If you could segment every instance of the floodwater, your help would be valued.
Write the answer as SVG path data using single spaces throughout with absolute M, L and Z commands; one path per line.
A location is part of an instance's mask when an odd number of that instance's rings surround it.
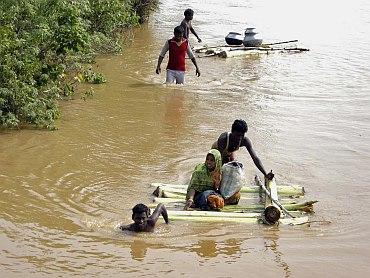
M 57 131 L 24 130 L 0 132 L 0 277 L 247 277 L 364 277 L 370 274 L 370 223 L 366 211 L 370 198 L 368 177 L 370 161 L 370 69 L 370 2 L 364 0 L 342 1 L 276 1 L 270 0 L 254 1 L 236 0 L 184 1 L 162 0 L 158 10 L 154 13 L 147 25 L 135 31 L 135 38 L 124 50 L 122 55 L 99 58 L 96 67 L 107 76 L 108 83 L 94 87 L 94 96 L 85 101 L 79 98 L 63 104 Z M 306 199 L 317 201 L 311 225 L 270 227 L 254 224 L 174 222 L 166 226 L 161 218 L 153 234 L 123 235 L 114 229 L 119 223 L 131 223 L 130 209 L 138 202 L 149 203 L 150 182 L 186 183 L 195 164 L 203 161 L 208 149 L 221 132 L 229 130 L 235 118 L 244 118 L 249 124 L 248 135 L 267 170 L 274 169 L 278 183 L 303 185 L 306 190 Z M 188 61 L 185 86 L 164 86 L 166 59 L 163 63 L 161 76 L 155 74 L 156 61 L 162 45 L 182 18 L 183 10 L 188 7 L 195 9 L 193 25 L 204 42 L 199 44 L 191 37 L 193 46 L 223 44 L 223 38 L 229 31 L 242 32 L 246 24 L 256 27 L 266 42 L 299 39 L 298 46 L 310 48 L 309 52 L 294 54 L 275 54 L 257 57 L 221 58 L 199 58 L 198 62 L 202 75 L 198 79 L 193 65 Z M 258 171 L 245 150 L 240 150 L 237 158 L 246 165 L 246 175 L 250 182 Z

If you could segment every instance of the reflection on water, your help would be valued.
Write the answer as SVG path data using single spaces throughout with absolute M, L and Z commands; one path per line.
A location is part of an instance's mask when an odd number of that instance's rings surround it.
M 97 68 L 107 76 L 108 83 L 94 87 L 94 97 L 85 101 L 78 99 L 62 104 L 63 116 L 58 123 L 59 130 L 53 132 L 36 130 L 0 132 L 0 277 L 49 275 L 47 276 L 170 277 L 237 277 L 254 276 L 275 277 L 314 276 L 347 277 L 365 276 L 370 270 L 367 260 L 370 254 L 363 240 L 369 237 L 369 223 L 363 219 L 364 205 L 369 202 L 368 183 L 364 176 L 370 163 L 369 129 L 370 85 L 369 58 L 370 2 L 363 0 L 347 2 L 313 0 L 308 3 L 264 0 L 260 1 L 189 1 L 181 5 L 172 0 L 163 0 L 148 24 L 135 30 L 135 38 L 120 56 L 98 57 Z M 330 221 L 330 225 L 317 222 L 310 226 L 268 228 L 263 226 L 226 223 L 160 222 L 153 234 L 128 235 L 116 232 L 117 225 L 131 223 L 131 209 L 136 203 L 149 203 L 150 182 L 187 183 L 195 164 L 204 161 L 204 155 L 219 134 L 230 129 L 231 123 L 237 118 L 244 118 L 249 124 L 248 134 L 258 155 L 267 169 L 273 169 L 280 184 L 300 184 L 306 188 L 308 199 L 319 201 L 311 218 L 315 221 Z M 230 59 L 197 58 L 202 75 L 198 79 L 189 60 L 185 86 L 167 86 L 163 84 L 165 77 L 154 73 L 159 52 L 165 40 L 172 36 L 173 28 L 182 20 L 184 6 L 195 9 L 193 24 L 205 44 L 224 44 L 224 36 L 231 31 L 242 32 L 246 25 L 255 25 L 266 41 L 298 39 L 302 46 L 310 48 L 310 52 L 293 55 L 277 53 L 273 55 Z M 256 170 L 247 152 L 241 149 L 237 155 L 246 168 L 246 178 L 252 181 Z M 191 36 L 191 44 L 198 46 L 197 42 Z
M 284 274 L 285 272 L 285 277 L 289 277 L 291 276 L 291 272 L 288 264 L 284 259 L 284 255 L 279 249 L 279 242 L 278 244 L 279 239 L 278 230 L 273 230 L 276 228 L 272 228 L 264 237 L 264 242 L 266 250 L 267 251 L 271 250 L 273 252 L 274 258 L 274 262 L 276 262 L 277 266 L 284 270 Z
M 241 243 L 242 245 L 243 240 L 232 239 L 228 239 L 223 242 L 217 242 L 213 240 L 199 240 L 196 246 L 194 246 L 190 247 L 190 250 L 194 252 L 200 257 L 209 258 L 216 257 L 220 255 L 225 255 L 230 256 L 235 255 L 241 252 L 240 247 Z
M 192 244 L 186 248 L 187 252 L 194 253 L 200 258 L 209 259 L 214 258 L 219 256 L 221 257 L 228 256 L 230 260 L 231 257 L 238 258 L 241 256 L 241 251 L 240 246 L 244 240 L 230 239 L 226 239 L 225 241 L 205 240 L 200 240 Z M 147 254 L 149 249 L 167 249 L 176 250 L 180 252 L 185 250 L 185 247 L 176 247 L 164 244 L 154 243 L 150 243 L 144 240 L 135 239 L 129 244 L 130 252 L 132 259 L 139 261 L 143 261 Z
M 132 259 L 136 260 L 141 261 L 143 260 L 147 252 L 148 245 L 144 241 L 134 240 L 130 245 Z

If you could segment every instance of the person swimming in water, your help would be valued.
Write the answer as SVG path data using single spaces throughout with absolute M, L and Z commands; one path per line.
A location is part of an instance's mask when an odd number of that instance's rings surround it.
M 132 215 L 132 219 L 134 223 L 127 225 L 123 225 L 118 228 L 123 231 L 142 232 L 153 232 L 157 221 L 161 214 L 167 224 L 169 223 L 167 211 L 163 204 L 158 204 L 153 213 L 153 214 L 150 213 L 150 209 L 145 205 L 140 203 L 134 206 L 132 210 L 133 214 Z

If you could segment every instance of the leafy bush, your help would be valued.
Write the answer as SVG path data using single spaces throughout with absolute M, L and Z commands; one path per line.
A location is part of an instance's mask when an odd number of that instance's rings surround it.
M 0 6 L 0 127 L 11 128 L 17 128 L 30 125 L 38 127 L 54 128 L 54 120 L 59 117 L 57 100 L 70 98 L 73 93 L 76 82 L 87 82 L 98 84 L 107 82 L 101 74 L 91 71 L 89 64 L 93 62 L 93 54 L 99 51 L 115 51 L 119 49 L 119 43 L 123 29 L 136 25 L 142 21 L 137 8 L 139 4 L 149 0 L 1 0 Z

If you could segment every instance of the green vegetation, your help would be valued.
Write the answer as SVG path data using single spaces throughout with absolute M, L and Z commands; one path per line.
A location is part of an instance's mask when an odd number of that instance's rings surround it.
M 71 98 L 78 82 L 104 83 L 105 79 L 101 74 L 93 72 L 90 68 L 96 53 L 119 52 L 124 30 L 145 21 L 150 11 L 156 4 L 156 0 L 1 0 L 0 6 L 0 128 L 18 128 L 30 126 L 53 129 L 55 119 L 59 117 L 58 100 Z

